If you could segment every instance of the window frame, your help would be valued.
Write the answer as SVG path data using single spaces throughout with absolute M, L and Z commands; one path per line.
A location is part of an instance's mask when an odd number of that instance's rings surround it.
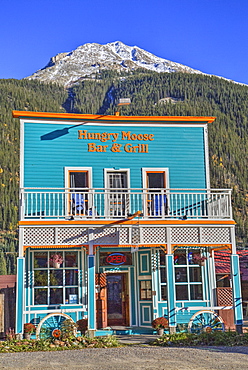
M 80 290 L 82 286 L 80 275 L 81 267 L 81 250 L 75 249 L 69 249 L 71 250 L 63 249 L 57 250 L 33 250 L 31 255 L 32 267 L 32 285 L 31 283 L 32 291 L 32 306 L 36 307 L 39 306 L 50 306 L 73 305 L 81 305 L 81 292 Z M 48 264 L 47 267 L 34 267 L 35 253 L 47 253 L 47 260 Z M 47 271 L 47 285 L 35 285 L 35 271 Z M 57 253 L 63 255 L 63 265 L 58 268 L 50 265 L 49 262 L 51 255 Z M 62 285 L 52 285 L 50 282 L 50 277 L 51 271 L 62 271 Z M 65 266 L 65 252 L 70 253 L 77 253 L 77 265 L 71 267 Z M 35 303 L 35 291 L 39 289 L 45 289 L 47 293 L 46 303 Z M 62 289 L 62 302 L 58 303 L 51 303 L 51 289 Z M 68 297 L 68 302 L 65 301 L 67 300 L 66 295 L 67 295 L 66 290 L 68 288 L 75 288 L 77 291 L 77 303 L 70 303 Z M 77 269 L 77 279 L 76 284 L 66 284 L 66 271 L 72 271 Z
M 76 213 L 76 211 L 72 213 L 72 203 L 71 205 L 72 200 L 72 196 L 70 193 L 72 192 L 70 184 L 70 172 L 78 172 L 87 173 L 88 182 L 88 186 L 84 188 L 89 190 L 88 191 L 90 194 L 92 191 L 92 167 L 64 167 L 64 173 L 65 193 L 65 214 L 69 216 L 79 216 L 81 217 L 82 215 Z M 90 204 L 89 203 L 93 203 L 91 198 L 89 198 L 88 206 L 88 208 L 92 208 Z
M 145 216 L 150 218 L 155 217 L 163 217 L 163 213 L 162 215 L 150 214 L 149 207 L 150 198 L 148 194 L 149 193 L 148 182 L 148 174 L 151 173 L 163 173 L 164 175 L 164 183 L 165 195 L 167 192 L 166 203 L 165 216 L 168 211 L 169 207 L 169 190 L 168 192 L 169 186 L 169 168 L 165 167 L 155 167 L 153 168 L 149 167 L 146 167 L 142 168 L 142 179 L 144 198 L 144 206 L 143 204 L 144 212 Z M 163 188 L 159 188 L 157 189 L 161 189 Z M 154 188 L 149 188 L 152 189 Z
M 180 302 L 184 301 L 185 302 L 194 301 L 198 302 L 199 301 L 204 301 L 204 277 L 203 268 L 198 263 L 194 263 L 190 264 L 189 262 L 188 253 L 192 251 L 197 251 L 194 249 L 189 247 L 189 248 L 178 249 L 178 251 L 184 251 L 186 254 L 186 264 L 182 264 L 178 265 L 175 264 L 175 257 L 174 260 L 174 270 L 175 288 L 175 292 L 176 302 Z M 201 286 L 202 292 L 202 298 L 200 299 L 192 299 L 191 296 L 191 287 L 193 287 L 194 286 Z M 188 299 L 178 299 L 177 295 L 177 291 L 176 287 L 178 286 L 187 286 L 187 291 Z M 177 282 L 176 279 L 176 272 L 177 268 L 185 268 L 186 270 L 186 279 L 185 281 Z M 190 278 L 190 269 L 193 268 L 199 268 L 200 273 L 201 281 L 191 281 Z M 202 251 L 198 250 L 196 254 L 202 254 Z M 174 257 L 176 255 L 175 254 L 176 250 L 174 253 Z

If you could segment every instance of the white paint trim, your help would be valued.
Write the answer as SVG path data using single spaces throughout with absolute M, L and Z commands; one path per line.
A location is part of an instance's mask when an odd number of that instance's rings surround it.
M 20 188 L 23 188 L 24 186 L 24 120 L 21 119 L 20 122 Z
M 140 268 L 139 272 L 139 277 L 142 278 L 144 281 L 143 276 L 140 276 L 141 274 L 145 273 L 149 273 L 149 262 L 150 262 L 148 257 L 148 253 L 140 253 L 139 256 Z M 146 256 L 147 262 L 147 270 L 143 270 L 142 256 Z M 151 276 L 150 274 L 150 278 L 151 280 Z
M 204 142 L 205 158 L 205 162 L 206 180 L 206 186 L 208 190 L 210 187 L 210 171 L 209 156 L 209 152 L 208 135 L 208 128 L 206 124 L 206 127 L 204 129 Z
M 130 121 L 122 121 L 118 122 L 114 121 L 113 122 L 105 121 L 101 122 L 97 121 L 93 122 L 88 122 L 75 120 L 75 121 L 69 118 L 62 121 L 54 119 L 33 119 L 30 117 L 25 118 L 21 118 L 19 119 L 26 123 L 45 124 L 66 125 L 73 126 L 82 126 L 80 125 L 89 126 L 107 126 L 111 127 L 116 126 L 142 127 L 142 126 L 151 127 L 202 127 L 202 128 L 206 127 L 208 123 L 203 123 L 197 122 L 192 119 L 192 123 L 173 123 L 168 120 L 168 124 L 164 122 L 158 123 L 154 121 L 139 121 L 139 123 L 130 123 Z M 118 120 L 118 116 L 116 119 Z
M 88 188 L 92 188 L 92 167 L 64 167 L 64 173 L 65 179 L 64 177 L 65 188 L 69 188 L 70 187 L 68 173 L 70 171 L 77 171 L 88 172 Z
M 151 324 L 152 319 L 151 314 L 151 310 L 153 308 L 149 305 L 145 306 L 147 305 L 142 305 L 140 304 L 142 312 L 142 323 L 145 324 Z M 149 320 L 147 321 L 144 320 L 144 309 L 147 308 L 149 309 L 148 313 L 149 311 Z

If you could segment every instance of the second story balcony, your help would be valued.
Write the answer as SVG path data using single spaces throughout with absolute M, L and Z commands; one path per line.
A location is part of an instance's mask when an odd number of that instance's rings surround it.
M 133 188 L 111 189 L 60 188 L 22 188 L 20 192 L 20 220 L 35 220 L 58 219 L 63 220 L 70 219 L 81 220 L 79 219 L 97 220 L 101 219 L 110 220 L 127 219 L 132 215 L 139 211 L 141 219 L 232 219 L 231 194 L 231 189 L 137 189 Z

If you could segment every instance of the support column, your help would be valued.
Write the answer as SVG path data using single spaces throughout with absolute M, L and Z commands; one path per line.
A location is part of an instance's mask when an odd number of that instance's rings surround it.
M 23 257 L 18 257 L 17 260 L 17 276 L 16 297 L 16 326 L 15 333 L 18 334 L 23 334 L 24 318 L 24 294 L 25 288 L 24 290 L 25 278 L 25 258 Z
M 243 321 L 242 301 L 241 288 L 240 274 L 239 263 L 239 256 L 236 254 L 232 254 L 231 257 L 231 267 L 232 289 L 233 294 L 234 314 L 234 319 L 237 333 L 242 333 Z
M 89 245 L 88 266 L 88 329 L 89 335 L 90 337 L 94 337 L 95 332 L 96 328 L 96 311 L 95 290 L 95 258 L 93 244 L 93 240 L 90 240 Z
M 152 290 L 153 310 L 153 316 L 152 320 L 153 320 L 158 317 L 158 301 L 160 293 L 159 290 L 158 276 L 159 272 L 158 268 L 159 252 L 160 251 L 153 250 L 151 251 L 152 269 Z
M 167 293 L 168 299 L 167 297 L 168 309 L 169 329 L 170 333 L 175 333 L 176 331 L 176 305 L 175 288 L 175 284 L 174 263 L 174 255 L 172 254 L 167 254 L 166 257 L 167 277 Z

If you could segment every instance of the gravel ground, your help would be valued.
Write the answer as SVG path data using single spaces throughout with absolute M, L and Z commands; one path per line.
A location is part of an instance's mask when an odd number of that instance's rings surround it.
M 248 369 L 248 347 L 212 347 L 190 348 L 170 348 L 154 347 L 147 345 L 135 345 L 119 348 L 70 350 L 54 352 L 32 352 L 20 353 L 0 354 L 0 369 L 34 369 L 38 370 L 51 369 L 79 369 L 118 370 L 143 369 L 188 370 L 198 369 L 202 370 L 221 369 L 229 370 L 233 369 L 237 370 Z

